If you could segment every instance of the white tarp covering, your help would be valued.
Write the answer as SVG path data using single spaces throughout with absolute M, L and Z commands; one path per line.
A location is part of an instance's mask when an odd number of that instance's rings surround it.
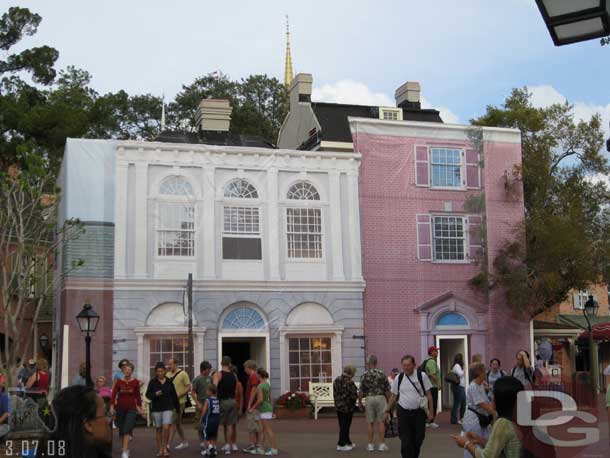
M 78 218 L 82 221 L 109 222 L 114 222 L 115 172 L 115 158 L 117 142 L 112 140 L 80 139 L 67 138 L 66 145 L 59 182 L 64 201 L 61 218 Z

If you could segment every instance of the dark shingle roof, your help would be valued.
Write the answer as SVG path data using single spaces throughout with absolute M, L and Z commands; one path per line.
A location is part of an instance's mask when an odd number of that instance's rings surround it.
M 321 127 L 321 137 L 323 141 L 352 142 L 352 138 L 348 122 L 348 117 L 379 118 L 379 106 L 373 106 L 340 104 L 320 102 L 312 102 L 311 105 Z M 438 110 L 434 109 L 403 108 L 403 120 L 431 122 L 443 123 Z
M 275 148 L 275 145 L 268 142 L 261 137 L 252 135 L 245 135 L 224 131 L 200 131 L 199 133 L 179 131 L 171 131 L 167 130 L 160 133 L 154 140 L 159 142 L 174 143 L 201 144 L 232 146 L 245 146 L 265 148 Z

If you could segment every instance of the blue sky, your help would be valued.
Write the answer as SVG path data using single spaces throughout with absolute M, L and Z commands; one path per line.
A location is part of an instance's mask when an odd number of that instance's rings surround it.
M 533 0 L 471 0 L 459 2 L 446 0 L 308 1 L 235 1 L 213 2 L 201 0 L 105 0 L 101 2 L 82 0 L 33 0 L 28 2 L 8 0 L 8 5 L 26 6 L 42 15 L 43 22 L 37 35 L 25 41 L 27 45 L 50 44 L 60 51 L 59 66 L 75 65 L 93 73 L 93 86 L 101 93 L 123 89 L 131 93 L 176 94 L 182 84 L 210 71 L 221 70 L 234 78 L 260 72 L 283 78 L 284 34 L 284 14 L 290 15 L 294 69 L 314 75 L 315 98 L 356 103 L 392 102 L 394 89 L 406 81 L 420 81 L 426 103 L 442 109 L 446 120 L 464 122 L 484 112 L 486 104 L 499 104 L 513 87 L 527 86 L 531 88 L 539 105 L 565 100 L 575 103 L 579 116 L 585 117 L 596 111 L 601 111 L 607 124 L 610 117 L 610 47 L 602 48 L 597 41 L 558 48 L 553 45 Z

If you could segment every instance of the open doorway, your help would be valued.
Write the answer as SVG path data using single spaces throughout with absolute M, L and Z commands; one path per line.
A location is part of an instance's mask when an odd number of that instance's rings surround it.
M 438 405 L 444 409 L 450 409 L 453 401 L 450 388 L 449 383 L 444 381 L 445 376 L 452 368 L 455 355 L 460 353 L 464 356 L 466 381 L 468 385 L 468 367 L 469 356 L 467 335 L 458 335 L 456 336 L 436 336 L 436 345 L 439 349 L 438 362 L 441 374 L 442 384 L 439 395 L 441 400 Z

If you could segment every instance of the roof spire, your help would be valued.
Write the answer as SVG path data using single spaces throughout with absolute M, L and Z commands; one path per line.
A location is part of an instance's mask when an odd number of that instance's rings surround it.
M 162 104 L 161 123 L 161 131 L 162 133 L 165 129 L 166 125 L 165 104 L 165 96 L 163 92 L 162 97 Z
M 290 44 L 290 40 L 289 19 L 287 14 L 286 16 L 286 41 L 285 64 L 285 69 L 284 84 L 287 90 L 289 88 L 293 78 L 293 70 L 292 65 Z

